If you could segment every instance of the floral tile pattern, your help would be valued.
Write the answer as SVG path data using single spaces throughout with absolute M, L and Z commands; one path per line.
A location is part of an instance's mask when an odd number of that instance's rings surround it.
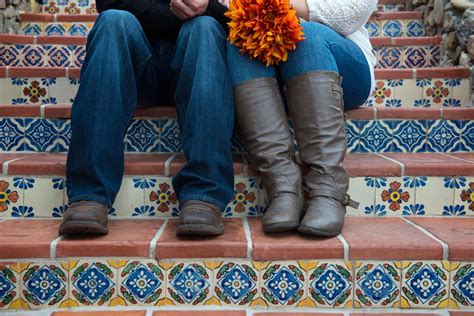
M 165 295 L 165 277 L 164 273 L 155 260 L 141 260 L 139 261 L 124 261 L 119 268 L 118 273 L 118 294 L 120 301 L 125 305 L 135 306 L 136 305 L 148 305 L 153 306 L 164 299 Z
M 457 177 L 454 189 L 454 201 L 453 206 L 459 210 L 457 215 L 465 215 L 474 216 L 474 177 Z
M 21 290 L 20 289 L 20 277 L 18 271 L 18 264 L 14 263 L 2 262 L 0 264 L 0 310 L 4 310 L 9 309 L 11 305 L 15 302 L 19 300 Z
M 415 184 L 412 184 L 415 179 L 408 177 L 402 178 L 394 177 L 378 178 L 379 183 L 384 184 L 379 187 L 381 188 L 376 188 L 376 203 L 375 207 L 383 208 L 386 216 L 400 216 L 405 213 L 409 213 L 416 210 L 412 210 L 415 193 Z
M 58 14 L 69 14 L 73 15 L 86 14 L 98 14 L 96 7 L 95 1 L 91 0 L 77 0 L 59 1 L 41 0 L 41 13 Z
M 64 206 L 64 179 L 58 178 L 44 178 L 18 177 L 13 180 L 21 186 L 24 191 L 24 202 L 23 206 L 24 210 L 23 214 L 18 214 L 18 216 L 25 217 L 51 217 L 55 209 Z M 47 199 L 43 198 L 47 195 Z
M 451 262 L 451 283 L 450 304 L 449 308 L 462 309 L 474 309 L 474 293 L 472 289 L 474 284 L 474 262 Z
M 117 297 L 117 281 L 118 283 L 116 262 L 111 260 L 87 261 L 89 260 L 72 260 L 69 262 L 70 268 L 69 276 L 70 280 L 70 288 L 69 292 L 70 302 L 70 306 L 110 306 L 112 300 Z
M 334 261 L 326 262 L 323 261 L 319 262 L 311 262 L 311 267 L 308 272 L 308 296 L 313 305 L 317 307 L 333 308 L 340 307 L 352 307 L 353 279 L 353 268 L 351 263 L 347 261 Z
M 440 46 L 418 46 L 396 47 L 388 46 L 386 47 L 376 47 L 375 51 L 378 62 L 376 66 L 377 68 L 388 69 L 405 68 L 409 69 L 416 68 L 423 68 L 438 67 L 440 63 Z M 401 31 L 397 31 L 396 26 L 398 23 L 391 25 L 394 31 L 391 36 L 397 34 L 405 34 Z
M 21 299 L 29 308 L 34 309 L 49 307 L 64 307 L 68 299 L 69 280 L 68 271 L 68 262 L 54 263 L 42 263 L 20 264 L 21 270 L 20 278 L 22 283 L 21 290 Z
M 259 271 L 252 263 L 247 261 L 238 262 L 232 261 L 217 262 L 214 271 L 215 276 L 214 285 L 214 290 L 215 296 L 219 303 L 223 305 L 248 306 L 254 302 L 260 297 L 259 278 Z
M 39 36 L 43 35 L 48 36 L 87 36 L 93 26 L 93 23 L 81 23 L 77 22 L 71 23 L 45 22 L 47 23 L 33 22 L 21 22 L 20 25 L 20 34 L 26 35 Z
M 391 262 L 356 262 L 355 281 L 355 307 L 374 307 L 395 308 L 399 307 L 400 301 L 401 272 L 399 268 L 399 264 Z
M 358 209 L 351 208 L 347 208 L 347 214 L 350 216 L 369 216 L 374 215 L 373 208 L 375 204 L 375 186 L 369 184 L 374 184 L 373 178 L 369 177 L 351 177 L 349 183 L 349 189 L 348 194 L 353 198 L 357 200 L 360 204 Z
M 417 181 L 415 183 L 415 204 L 419 207 L 415 210 L 417 214 L 412 215 L 443 215 L 443 208 L 448 208 L 453 206 L 454 194 L 455 190 L 451 183 L 457 181 L 450 177 L 416 177 Z M 406 212 L 404 209 L 404 215 L 407 215 Z
M 172 301 L 173 305 L 204 305 L 210 300 L 212 303 L 212 286 L 213 278 L 213 264 L 208 262 L 192 262 L 188 263 L 175 263 L 166 271 L 167 289 L 167 298 Z
M 229 217 L 245 217 L 249 215 L 253 216 L 258 215 L 262 213 L 262 211 L 259 207 L 258 190 L 258 185 L 257 180 L 252 178 L 248 179 L 244 178 L 237 178 L 235 183 L 234 194 L 233 200 L 229 203 L 224 212 L 224 216 Z
M 140 184 L 145 190 L 145 207 L 147 208 L 145 214 L 140 215 L 156 216 L 175 217 L 179 216 L 179 202 L 170 178 L 154 178 L 150 177 L 148 178 L 144 178 Z
M 125 177 L 123 178 L 121 187 L 115 201 L 114 206 L 117 216 L 144 216 L 149 215 L 141 211 L 143 211 L 145 195 L 145 191 L 142 187 L 143 178 L 138 177 Z
M 16 212 L 20 210 L 23 205 L 24 194 L 23 190 L 14 177 L 0 176 L 0 217 L 7 217 L 11 216 L 13 217 Z
M 440 308 L 447 307 L 449 294 L 449 278 L 450 274 L 449 269 L 449 262 L 402 262 L 402 294 L 401 308 Z
M 422 20 L 397 20 L 393 21 L 387 20 L 372 20 L 367 23 L 366 27 L 371 37 L 380 37 L 384 36 L 395 37 L 417 37 L 424 36 L 425 34 L 423 22 Z
M 261 296 L 268 306 L 296 306 L 302 301 L 306 299 L 307 293 L 307 271 L 297 262 L 270 262 L 266 267 L 261 269 L 260 274 L 260 278 Z

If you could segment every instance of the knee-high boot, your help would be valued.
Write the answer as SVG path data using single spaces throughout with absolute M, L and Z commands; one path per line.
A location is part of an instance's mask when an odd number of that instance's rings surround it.
M 237 121 L 244 141 L 248 149 L 250 161 L 253 167 L 261 173 L 263 184 L 267 192 L 270 203 L 262 220 L 263 230 L 268 233 L 292 230 L 298 228 L 302 215 L 302 200 L 301 189 L 302 183 L 300 167 L 292 159 L 293 144 L 282 100 L 276 80 L 272 78 L 259 78 L 242 83 L 234 88 Z
M 347 205 L 357 207 L 357 203 L 353 202 L 347 194 L 349 183 L 349 177 L 342 165 L 346 153 L 347 145 L 344 120 L 341 78 L 336 72 L 321 72 L 304 73 L 288 80 L 287 86 L 289 106 L 300 150 L 301 159 L 310 169 L 306 182 L 310 190 L 310 201 L 305 215 L 298 229 L 301 233 L 323 236 L 334 236 L 339 234 L 342 230 Z

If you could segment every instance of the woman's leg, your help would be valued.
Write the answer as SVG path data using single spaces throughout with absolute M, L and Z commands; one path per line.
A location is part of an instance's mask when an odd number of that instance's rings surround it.
M 246 55 L 241 55 L 237 48 L 228 43 L 227 50 L 227 55 L 229 71 L 233 80 L 237 123 L 249 153 L 250 161 L 253 167 L 261 173 L 263 184 L 267 191 L 267 195 L 270 202 L 262 221 L 264 232 L 279 232 L 294 229 L 298 227 L 302 215 L 301 176 L 298 165 L 292 160 L 292 140 L 281 96 L 275 78 L 275 69 L 266 67 L 256 60 L 252 60 Z
M 368 66 L 364 56 L 357 46 L 328 27 L 315 23 L 304 23 L 304 28 L 306 40 L 299 45 L 296 51 L 291 53 L 287 63 L 281 65 L 282 78 L 287 82 L 288 103 L 294 125 L 302 161 L 310 167 L 306 182 L 310 190 L 310 200 L 307 211 L 298 229 L 301 232 L 314 235 L 331 236 L 338 235 L 342 229 L 347 205 L 356 206 L 348 195 L 349 177 L 342 165 L 347 148 L 344 119 L 343 91 L 347 97 L 348 107 L 356 106 L 365 101 L 370 89 L 370 75 Z M 348 76 L 342 80 L 344 73 Z M 357 91 L 356 87 L 363 92 Z

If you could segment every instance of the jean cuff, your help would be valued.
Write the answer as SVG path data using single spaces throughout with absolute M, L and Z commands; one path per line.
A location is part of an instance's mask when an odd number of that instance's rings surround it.
M 91 195 L 80 195 L 82 196 L 73 197 L 68 199 L 68 204 L 81 201 L 91 201 L 99 203 L 107 206 L 107 208 L 111 208 L 112 205 L 111 204 L 108 200 L 103 198 Z
M 224 211 L 227 205 L 212 198 L 206 196 L 194 195 L 190 195 L 192 196 L 187 196 L 184 198 L 180 199 L 180 205 L 182 205 L 186 202 L 192 200 L 196 200 L 204 202 L 211 203 L 217 206 L 221 211 L 222 212 Z

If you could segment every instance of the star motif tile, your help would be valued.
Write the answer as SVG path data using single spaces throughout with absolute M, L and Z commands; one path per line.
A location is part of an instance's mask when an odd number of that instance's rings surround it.
M 18 265 L 13 263 L 1 262 L 0 265 L 0 311 L 5 309 L 9 309 L 11 303 L 18 300 L 20 291 L 19 275 L 17 271 Z
M 451 262 L 452 269 L 451 274 L 451 291 L 450 308 L 461 309 L 474 309 L 474 262 Z
M 212 269 L 206 266 L 206 263 L 202 263 L 176 263 L 167 272 L 167 298 L 171 299 L 176 304 L 204 305 L 211 297 L 210 292 L 212 284 L 213 274 Z
M 247 262 L 238 262 L 217 262 L 218 267 L 215 270 L 215 295 L 221 304 L 228 305 L 248 306 L 259 297 L 258 279 L 259 273 L 255 267 Z
M 306 295 L 306 272 L 301 268 L 297 262 L 273 262 L 261 272 L 261 297 L 271 306 L 297 306 L 299 302 L 305 299 Z

